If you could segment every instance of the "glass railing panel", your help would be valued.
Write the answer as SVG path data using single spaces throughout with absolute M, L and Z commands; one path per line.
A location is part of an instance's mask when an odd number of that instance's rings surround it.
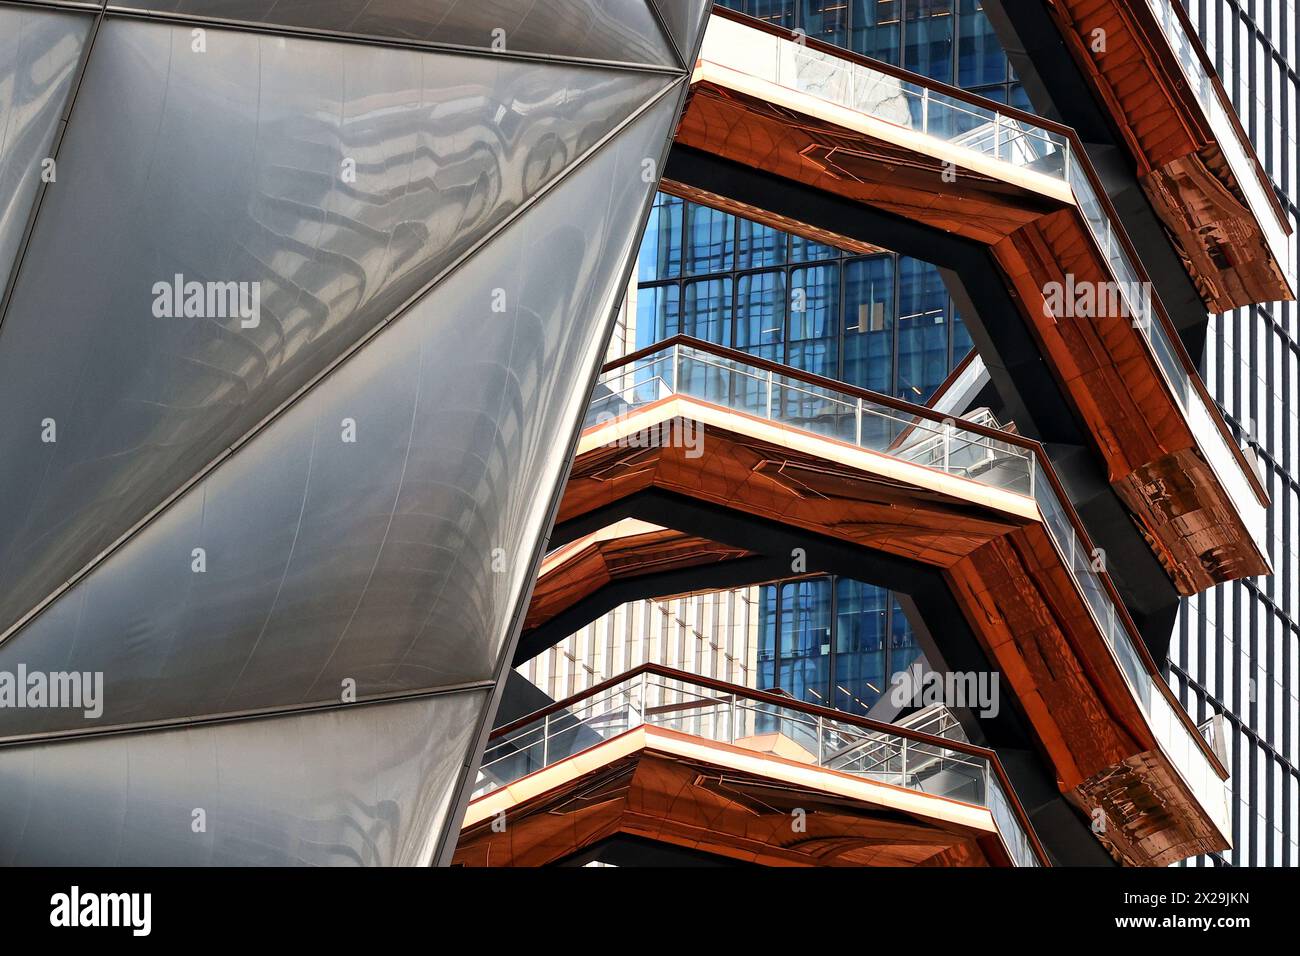
M 639 704 L 634 698 L 635 686 L 619 685 L 578 704 L 569 710 L 547 715 L 518 728 L 502 739 L 489 741 L 481 765 L 474 795 L 480 795 L 581 752 L 605 740 L 623 733 L 639 722 Z
M 792 44 L 794 48 L 792 57 L 786 61 L 793 67 L 783 78 L 791 88 L 829 101 L 848 105 L 855 102 L 853 64 L 838 57 L 816 50 Z
M 981 806 L 986 805 L 985 783 L 988 765 L 986 760 L 934 744 L 911 741 L 906 747 L 903 757 L 910 788 L 933 795 L 946 797 Z
M 761 34 L 730 21 L 715 18 L 706 36 L 700 59 L 713 61 L 889 123 L 970 149 L 1005 162 L 1034 169 L 1059 180 L 1064 174 L 1068 142 L 1063 138 L 1013 119 L 991 104 L 983 105 L 909 81 L 861 63 L 787 39 Z
M 999 782 L 992 781 L 988 805 L 998 829 L 1014 862 L 1019 866 L 1039 866 L 1040 862 L 1035 854 L 1029 837 L 1013 810 L 1004 790 Z
M 1070 185 L 1089 229 L 1107 261 L 1128 319 L 1140 330 L 1173 392 L 1185 411 L 1191 399 L 1193 388 L 1188 371 L 1162 323 L 1156 315 L 1150 296 L 1150 286 L 1139 279 L 1138 273 L 1119 239 L 1088 177 L 1080 169 L 1072 168 L 1070 175 Z
M 772 419 L 809 432 L 849 443 L 856 443 L 857 403 L 844 396 L 836 397 L 828 391 L 805 385 L 777 375 L 773 381 Z
M 978 106 L 939 92 L 929 92 L 924 95 L 927 119 L 924 130 L 929 135 L 999 158 L 999 115 L 994 109 Z

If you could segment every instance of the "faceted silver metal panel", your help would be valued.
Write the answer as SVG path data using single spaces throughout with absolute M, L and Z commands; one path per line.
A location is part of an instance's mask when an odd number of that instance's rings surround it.
M 0 865 L 428 865 L 487 694 L 483 690 L 306 713 L 0 749 Z
M 664 24 L 671 36 L 687 68 L 693 67 L 693 58 L 697 50 L 712 3 L 701 3 L 697 0 L 645 0 L 656 7 Z
M 530 556 L 547 529 L 550 502 L 567 468 L 568 441 L 586 399 L 586 377 L 598 362 L 655 181 L 646 160 L 657 160 L 677 118 L 678 90 L 672 90 L 559 182 L 440 284 L 0 648 L 0 669 L 103 671 L 105 706 L 98 726 L 336 700 L 345 679 L 364 697 L 493 677 L 510 620 L 532 586 Z M 0 731 L 4 737 L 87 727 L 79 711 L 14 710 Z M 195 548 L 203 548 L 205 571 L 194 572 Z M 349 421 L 355 425 L 355 443 L 343 440 Z
M 194 51 L 190 28 L 111 18 L 101 28 L 59 157 L 59 187 L 47 193 L 0 335 L 0 630 L 8 628 L 487 235 L 673 78 L 662 74 L 208 30 L 205 53 Z M 155 283 L 182 281 L 257 283 L 261 307 L 256 328 L 239 316 L 159 318 Z M 45 442 L 45 420 L 55 422 L 57 442 Z
M 30 8 L 0 7 L 0 293 L 5 289 L 43 177 L 57 181 L 57 170 L 44 167 L 76 70 L 92 20 L 90 16 Z
M 575 56 L 587 59 L 676 66 L 662 32 L 644 0 L 328 0 L 127 0 L 114 6 L 358 35 L 436 42 L 510 52 Z

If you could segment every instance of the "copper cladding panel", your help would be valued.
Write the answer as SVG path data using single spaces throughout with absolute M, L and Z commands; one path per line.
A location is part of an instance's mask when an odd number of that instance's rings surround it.
M 561 861 L 592 845 L 620 833 L 684 847 L 746 863 L 773 866 L 1010 866 L 1010 862 L 995 836 L 939 819 L 928 819 L 728 769 L 722 760 L 718 766 L 645 748 L 567 780 L 562 787 L 507 809 L 505 832 L 494 832 L 491 819 L 463 829 L 452 865 L 477 866 L 541 866 Z M 805 810 L 806 830 L 797 833 L 791 825 L 794 808 Z M 735 748 L 691 738 L 721 752 Z
M 709 82 L 695 82 L 677 132 L 677 142 L 875 206 L 906 218 L 914 219 L 991 244 L 1059 203 L 1035 192 L 963 170 L 953 188 L 935 189 L 945 171 L 942 161 L 904 147 L 749 97 Z
M 678 449 L 596 449 L 575 460 L 557 520 L 565 521 L 653 486 L 943 569 L 973 630 L 1029 712 L 1041 700 L 1044 706 L 1031 716 L 1064 790 L 1132 753 L 1153 746 L 1121 676 L 1109 663 L 1109 653 L 1041 525 L 923 489 L 898 483 L 715 428 L 705 428 L 702 457 L 690 460 Z
M 1107 774 L 1139 753 L 1156 753 L 1153 763 L 1165 776 L 1153 777 L 1144 764 L 1129 773 L 1137 804 L 1156 798 L 1144 792 L 1144 785 L 1178 811 L 1162 823 L 1170 846 L 1199 846 L 1198 853 L 1223 848 L 1216 838 L 1202 839 L 1197 835 L 1214 832 L 1195 798 L 1180 786 L 1168 784 L 1177 776 L 1159 750 L 1110 651 L 1042 525 L 945 494 L 888 479 L 732 431 L 696 423 L 703 433 L 700 458 L 687 458 L 683 449 L 599 447 L 578 456 L 572 468 L 557 521 L 562 523 L 652 487 L 767 518 L 942 569 L 967 620 L 994 665 L 1003 673 L 1057 774 L 1060 790 L 1090 800 L 1080 789 L 1087 779 Z
M 1224 843 L 1204 821 L 1185 813 L 1178 783 L 1157 753 L 1145 752 L 1133 756 L 1086 781 L 1068 797 L 1089 819 L 1105 822 L 1093 828 L 1098 838 L 1117 859 L 1129 865 L 1164 867 L 1193 856 L 1224 849 Z
M 539 575 L 524 624 L 525 632 L 536 628 L 611 582 L 663 571 L 701 566 L 748 555 L 752 552 L 719 544 L 710 540 L 669 529 L 658 529 L 616 538 L 582 542 L 559 562 Z
M 1109 479 L 1142 526 L 1155 553 L 1182 594 L 1193 594 L 1228 580 L 1269 573 L 1267 561 L 1257 549 L 1235 505 L 1196 448 L 1196 441 L 1140 332 L 1127 316 L 1053 315 L 1043 292 L 1051 282 L 1065 283 L 1068 272 L 1077 284 L 1106 288 L 1113 279 L 1078 209 L 1024 188 L 959 168 L 955 182 L 936 192 L 943 168 L 934 158 L 704 82 L 696 82 L 677 134 L 677 142 L 990 245 L 1051 367 L 1095 439 L 1107 463 Z
M 1172 237 L 1191 278 L 1209 311 L 1220 312 L 1254 303 L 1293 299 L 1286 279 L 1209 126 L 1202 120 L 1203 108 L 1191 91 L 1163 32 L 1144 2 L 1125 3 L 1120 0 L 1059 0 L 1048 5 L 1066 43 L 1090 85 L 1118 127 L 1123 140 L 1136 161 L 1139 182 Z M 1105 51 L 1092 52 L 1092 37 L 1105 36 Z
M 1075 212 L 1065 210 L 1048 215 L 994 247 L 994 257 L 1002 264 L 1015 291 L 1034 318 L 1045 353 L 1105 457 L 1110 482 L 1144 530 L 1149 543 L 1181 594 L 1194 594 L 1226 581 L 1270 573 L 1269 565 L 1253 541 L 1234 502 L 1198 449 L 1183 412 L 1168 390 L 1138 330 L 1128 316 L 1053 316 L 1041 291 L 1051 282 L 1065 284 L 1071 274 L 1076 284 L 1106 282 L 1106 273 Z

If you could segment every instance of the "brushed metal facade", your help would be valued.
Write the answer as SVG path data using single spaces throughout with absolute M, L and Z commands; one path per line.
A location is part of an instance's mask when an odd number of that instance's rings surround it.
M 401 39 L 508 52 L 557 55 L 592 60 L 665 66 L 674 65 L 671 50 L 647 0 L 330 0 L 141 0 L 123 0 L 122 8 L 385 39 Z M 667 0 L 666 6 L 700 11 L 709 5 L 696 0 Z
M 0 707 L 0 862 L 403 864 L 437 861 L 511 644 L 527 596 L 569 451 L 625 282 L 685 89 L 677 46 L 706 13 L 703 0 L 663 17 L 645 0 L 556 0 L 534 4 L 239 4 L 196 1 L 148 6 L 148 16 L 22 8 L 71 65 L 40 99 L 29 83 L 21 111 L 0 99 L 0 132 L 23 121 L 36 160 L 0 176 L 16 209 L 44 150 L 56 151 L 58 175 L 11 246 L 16 267 L 0 330 L 0 672 L 101 674 L 101 713 L 69 707 Z M 178 814 L 216 807 L 224 829 L 177 833 Z M 70 116 L 62 141 L 41 146 L 41 109 Z M 503 25 L 503 49 L 480 35 Z M 200 28 L 174 14 L 220 18 Z M 0 70 L 27 70 L 16 52 Z
M 427 865 L 479 710 L 487 693 L 472 691 L 312 713 L 76 740 L 0 751 L 0 865 Z
M 0 501 L 0 634 L 385 320 L 507 222 L 634 110 L 673 81 L 661 75 L 210 30 L 200 54 L 187 27 L 111 20 L 100 29 L 58 161 L 59 187 L 48 191 L 3 323 L 0 368 L 0 441 Z M 193 281 L 258 283 L 258 316 L 158 317 L 154 284 Z M 47 442 L 38 424 L 49 417 L 58 425 L 57 442 Z
M 49 153 L 91 23 L 89 16 L 14 7 L 0 7 L 0 291 L 7 283 L 42 181 L 57 180 L 57 170 L 42 166 Z

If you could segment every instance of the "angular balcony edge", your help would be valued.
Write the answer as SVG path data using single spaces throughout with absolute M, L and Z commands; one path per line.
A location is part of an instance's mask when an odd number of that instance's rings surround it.
M 857 717 L 657 665 L 644 665 L 498 729 L 490 737 L 458 847 L 456 861 L 465 865 L 524 865 L 553 862 L 617 830 L 697 847 L 722 856 L 777 865 L 1051 865 L 995 753 L 962 741 Z M 803 813 L 804 828 L 792 828 L 786 807 L 746 799 L 756 793 L 779 794 Z M 576 791 L 601 794 L 597 804 L 582 804 L 569 798 Z M 504 844 L 493 823 L 504 815 L 510 835 Z M 708 783 L 723 774 L 730 783 L 727 792 L 718 792 Z
M 1136 163 L 1139 182 L 1175 242 L 1190 278 L 1210 311 L 1221 312 L 1251 304 L 1295 299 L 1296 274 L 1290 224 L 1186 12 L 1171 0 L 1059 0 L 1046 6 L 1084 77 L 1121 132 L 1121 138 Z M 1104 37 L 1104 49 L 1095 50 L 1098 36 Z
M 677 135 L 677 143 L 813 188 L 988 245 L 1058 381 L 1083 419 L 1107 462 L 1111 482 L 1146 532 L 1151 546 L 1180 591 L 1187 595 L 1236 578 L 1270 573 L 1264 539 L 1267 492 L 1200 381 L 1074 133 L 866 60 L 807 47 L 741 17 L 713 15 L 693 77 L 692 95 Z M 1096 290 L 1095 300 L 1076 299 L 1075 290 Z
M 1188 831 L 1152 850 L 1150 859 L 1186 844 L 1201 852 L 1226 846 L 1225 771 L 1161 678 L 1107 574 L 1093 567 L 1094 548 L 1037 442 L 731 351 L 679 338 L 607 366 L 590 409 L 558 520 L 562 523 L 653 486 L 942 569 L 977 635 L 1010 681 L 1056 765 L 1065 791 L 1133 757 L 1148 753 L 1164 774 L 1152 793 L 1192 808 L 1199 822 L 1171 820 Z M 537 593 L 553 597 L 559 591 L 544 580 Z M 1037 648 L 1027 657 L 1025 640 Z

